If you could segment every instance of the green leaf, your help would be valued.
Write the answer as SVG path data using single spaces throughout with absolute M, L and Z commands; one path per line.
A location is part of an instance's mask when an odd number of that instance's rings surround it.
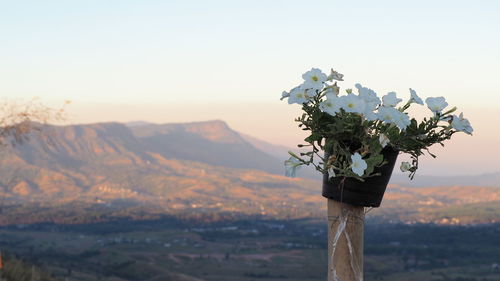
M 315 132 L 314 131 L 311 135 L 304 139 L 304 141 L 309 142 L 307 143 L 311 143 L 316 142 L 321 140 L 322 138 L 321 134 Z
M 331 152 L 333 151 L 334 143 L 335 142 L 331 139 L 327 140 L 327 141 L 325 145 L 325 151 L 330 153 Z
M 376 154 L 378 155 L 373 155 L 367 159 L 364 161 L 366 161 L 368 165 L 379 166 L 383 163 L 384 159 L 382 154 Z
M 382 154 L 375 154 L 377 155 L 373 155 L 365 160 L 367 164 L 367 168 L 365 171 L 365 175 L 371 175 L 376 167 L 381 165 L 382 164 L 384 159 Z
M 383 149 L 378 138 L 379 137 L 375 137 L 371 139 L 369 143 L 369 147 L 371 154 L 379 154 L 382 150 Z

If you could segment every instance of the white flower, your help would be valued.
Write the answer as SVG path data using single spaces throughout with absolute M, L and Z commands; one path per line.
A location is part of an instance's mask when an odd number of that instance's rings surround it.
M 380 105 L 381 101 L 380 99 L 375 92 L 371 89 L 364 87 L 358 83 L 354 86 L 358 89 L 359 96 L 365 103 L 365 112 L 363 113 L 366 119 L 370 121 L 374 121 L 377 120 L 377 116 L 373 111 Z
M 367 106 L 370 110 L 374 111 L 379 104 L 380 106 L 381 101 L 379 97 L 377 96 L 376 92 L 371 89 L 364 87 L 358 83 L 359 84 L 355 84 L 355 87 L 358 89 L 359 97 L 364 100 Z
M 335 177 L 336 175 L 334 171 L 334 170 L 333 166 L 330 166 L 330 167 L 327 172 L 328 172 L 328 177 L 331 178 Z
M 308 98 L 306 90 L 300 88 L 300 87 L 296 87 L 292 89 L 289 94 L 288 103 L 291 104 L 295 103 L 300 104 L 306 103 L 308 102 Z
M 358 113 L 363 114 L 365 111 L 366 104 L 365 103 L 361 98 L 351 93 L 345 96 L 341 96 L 340 98 L 341 106 L 346 112 Z
M 309 71 L 308 71 L 302 75 L 304 82 L 301 86 L 301 88 L 305 89 L 309 89 L 320 90 L 324 87 L 324 83 L 327 79 L 327 75 L 323 73 L 320 69 L 314 68 L 313 68 Z
M 406 129 L 406 127 L 410 125 L 411 122 L 407 114 L 403 113 L 396 109 L 392 107 L 380 107 L 378 110 L 378 119 L 387 123 L 391 124 L 395 124 L 398 128 L 402 130 Z
M 410 170 L 412 167 L 410 163 L 408 162 L 402 162 L 400 168 L 400 169 L 402 172 L 406 172 Z
M 415 103 L 422 105 L 424 105 L 424 104 L 422 100 L 416 93 L 416 91 L 410 88 L 409 90 L 411 94 L 410 103 L 414 102 Z
M 328 86 L 325 88 L 324 93 L 328 95 L 328 94 L 332 94 L 336 96 L 338 96 L 340 91 L 340 89 L 337 85 L 336 82 L 335 84 Z
M 374 112 L 369 110 L 365 110 L 365 112 L 363 114 L 366 119 L 370 121 L 376 121 L 378 118 L 377 114 Z
M 328 93 L 326 94 L 327 98 L 326 100 L 320 103 L 319 107 L 322 111 L 334 116 L 340 111 L 341 103 L 340 98 L 333 94 L 333 91 L 332 93 Z
M 336 80 L 339 81 L 343 81 L 343 77 L 344 75 L 332 69 L 331 68 L 331 72 L 330 74 L 327 78 L 328 81 Z
M 425 103 L 426 101 L 428 107 L 432 112 L 437 113 L 441 112 L 448 104 L 445 100 L 445 98 L 443 97 L 430 97 L 425 100 Z
M 383 106 L 388 107 L 395 107 L 398 103 L 402 101 L 402 99 L 397 98 L 396 93 L 394 92 L 389 92 L 389 93 L 382 97 L 383 105 Z
M 377 95 L 376 92 L 369 88 L 365 87 L 358 83 L 354 85 L 358 90 L 359 96 L 367 103 L 379 105 L 381 101 L 380 100 Z
M 383 148 L 388 145 L 390 140 L 389 139 L 385 134 L 380 134 L 379 139 L 379 141 L 382 147 Z
M 393 123 L 393 119 L 394 121 L 396 114 L 395 116 L 397 110 L 393 108 L 387 107 L 380 107 L 378 110 L 378 116 L 379 120 L 383 121 L 387 123 Z
M 359 176 L 363 176 L 364 172 L 365 171 L 367 167 L 367 163 L 363 160 L 360 154 L 356 152 L 355 154 L 351 156 L 352 164 L 351 168 L 353 172 Z
M 453 128 L 458 131 L 462 131 L 466 133 L 471 135 L 473 131 L 473 129 L 468 119 L 464 118 L 463 119 L 463 114 L 462 112 L 459 116 L 453 115 L 452 123 L 451 123 Z
M 306 98 L 309 99 L 315 98 L 313 97 L 319 94 L 319 91 L 314 89 L 305 89 L 306 94 Z M 299 87 L 301 87 L 300 85 Z
M 394 120 L 394 125 L 395 123 L 397 127 L 402 130 L 405 130 L 411 123 L 410 119 L 408 115 L 399 111 L 397 112 L 399 112 Z
M 284 161 L 285 169 L 285 176 L 290 177 L 295 177 L 296 173 L 296 172 L 300 167 L 302 163 L 296 158 L 292 156 L 288 160 Z
M 284 98 L 290 97 L 290 93 L 289 93 L 285 91 L 282 92 L 282 98 L 281 96 L 280 100 L 286 99 Z

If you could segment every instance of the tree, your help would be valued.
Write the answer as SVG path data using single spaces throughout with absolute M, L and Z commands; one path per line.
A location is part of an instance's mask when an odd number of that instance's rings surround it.
M 29 136 L 34 132 L 42 132 L 43 125 L 49 122 L 60 122 L 66 120 L 66 113 L 65 108 L 71 101 L 66 101 L 59 109 L 55 109 L 45 106 L 37 97 L 27 102 L 24 102 L 6 99 L 0 100 L 0 152 L 4 151 L 9 146 L 14 146 L 19 145 L 29 140 Z M 0 192 L 0 215 L 3 211 L 3 208 L 8 191 L 5 186 Z
M 46 106 L 37 98 L 35 98 L 30 101 L 22 103 L 6 99 L 0 102 L 0 145 L 16 145 L 28 140 L 29 133 L 36 131 L 41 131 L 41 124 L 46 124 L 49 122 L 59 122 L 66 119 L 66 115 L 65 106 L 71 102 L 67 100 L 60 109 L 54 109 Z

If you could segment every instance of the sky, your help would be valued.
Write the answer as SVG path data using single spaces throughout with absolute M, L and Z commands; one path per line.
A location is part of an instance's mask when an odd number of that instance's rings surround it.
M 458 107 L 472 123 L 475 129 L 474 137 L 458 136 L 443 149 L 437 149 L 439 159 L 424 159 L 421 170 L 425 174 L 474 174 L 500 171 L 499 127 L 493 119 L 500 109 L 500 91 L 496 85 L 500 62 L 500 1 L 382 1 L 261 1 L 220 1 L 87 0 L 83 1 L 0 1 L 0 97 L 11 99 L 29 99 L 35 96 L 54 108 L 68 99 L 73 103 L 67 108 L 71 123 L 144 120 L 159 123 L 200 121 L 214 119 L 224 120 L 234 129 L 270 142 L 292 146 L 305 137 L 292 120 L 301 113 L 299 108 L 279 101 L 280 93 L 301 83 L 301 74 L 315 66 L 327 71 L 332 67 L 346 76 L 340 87 L 349 88 L 358 82 L 383 94 L 394 90 L 403 98 L 409 97 L 408 88 L 414 88 L 421 97 L 445 96 L 449 104 Z

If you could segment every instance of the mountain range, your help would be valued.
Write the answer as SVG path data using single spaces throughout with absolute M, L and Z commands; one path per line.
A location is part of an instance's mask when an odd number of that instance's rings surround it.
M 32 134 L 25 144 L 5 147 L 1 150 L 0 167 L 0 224 L 48 222 L 73 223 L 103 221 L 121 218 L 148 219 L 171 215 L 202 219 L 215 219 L 251 216 L 284 218 L 323 217 L 325 210 L 318 177 L 313 171 L 304 169 L 303 178 L 287 178 L 283 176 L 283 158 L 279 159 L 280 155 L 286 156 L 287 147 L 272 144 L 234 131 L 221 120 L 194 123 L 158 124 L 135 122 L 127 124 L 107 123 L 62 126 L 40 125 L 41 130 Z M 483 182 L 473 179 L 428 178 L 439 187 L 429 186 L 417 188 L 395 183 L 390 186 L 382 208 L 372 213 L 373 220 L 416 222 L 455 223 L 482 223 L 496 222 L 500 208 L 500 190 L 494 181 L 499 178 L 492 174 Z

